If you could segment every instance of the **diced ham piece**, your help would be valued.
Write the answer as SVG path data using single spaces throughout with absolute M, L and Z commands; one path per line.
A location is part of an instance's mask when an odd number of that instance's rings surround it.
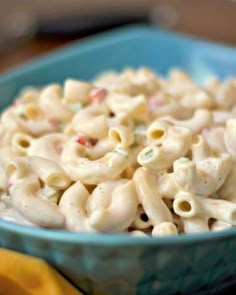
M 90 99 L 91 103 L 95 103 L 97 104 L 102 102 L 105 98 L 107 94 L 107 90 L 103 88 L 96 88 L 92 90 L 91 89 L 89 96 L 89 101 Z
M 158 99 L 155 97 L 151 97 L 148 101 L 148 107 L 150 112 L 153 113 L 162 105 L 162 102 Z
M 10 188 L 11 188 L 13 184 L 12 183 L 8 183 L 7 186 L 6 191 L 8 196 L 10 193 Z

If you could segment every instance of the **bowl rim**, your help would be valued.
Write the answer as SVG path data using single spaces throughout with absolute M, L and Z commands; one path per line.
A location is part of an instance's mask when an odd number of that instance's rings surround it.
M 51 50 L 47 53 L 44 53 L 37 57 L 37 56 L 25 62 L 7 70 L 0 74 L 0 85 L 18 77 L 30 71 L 35 69 L 35 67 L 43 67 L 54 62 L 59 61 L 64 58 L 66 52 L 67 55 L 82 54 L 93 47 L 98 48 L 108 44 L 113 43 L 120 39 L 125 42 L 136 38 L 140 39 L 148 37 L 152 38 L 153 37 L 171 39 L 179 43 L 192 46 L 198 45 L 207 48 L 211 50 L 223 51 L 229 55 L 235 55 L 236 51 L 236 45 L 221 43 L 205 38 L 200 38 L 197 36 L 191 35 L 187 33 L 176 31 L 172 31 L 165 28 L 155 27 L 154 25 L 142 24 L 132 24 L 130 25 L 126 25 L 119 28 L 115 28 L 101 33 L 97 33 L 92 36 L 86 37 L 81 40 L 76 40 L 72 41 L 68 44 L 62 45 L 60 48 Z
M 156 237 L 146 237 L 132 236 L 128 234 L 116 233 L 76 233 L 64 230 L 47 229 L 16 224 L 2 220 L 0 220 L 0 235 L 8 233 L 16 234 L 33 239 L 52 240 L 63 243 L 71 243 L 87 245 L 120 246 L 150 245 L 156 246 L 167 245 L 178 245 L 189 244 L 199 242 L 209 242 L 234 237 L 236 238 L 236 226 L 226 230 L 211 232 L 204 232 L 192 234 L 182 234 L 174 236 Z M 130 25 L 120 28 L 111 30 L 107 32 L 96 34 L 96 35 L 79 41 L 75 41 L 70 44 L 50 52 L 32 60 L 24 65 L 17 66 L 15 69 L 11 69 L 0 75 L 0 86 L 7 82 L 18 77 L 40 65 L 40 67 L 46 65 L 50 62 L 55 62 L 63 58 L 65 53 L 69 54 L 82 53 L 94 47 L 102 46 L 108 42 L 112 42 L 121 37 L 123 41 L 135 38 L 146 36 L 146 37 L 155 35 L 159 36 L 165 36 L 186 43 L 198 44 L 212 49 L 227 51 L 227 53 L 236 53 L 236 47 L 217 43 L 180 33 L 157 28 L 146 25 Z
M 236 237 L 236 227 L 219 231 L 181 234 L 173 236 L 151 237 L 133 236 L 128 233 L 85 233 L 73 232 L 66 230 L 62 230 L 48 229 L 25 225 L 16 224 L 8 221 L 0 220 L 0 230 L 1 234 L 5 231 L 9 233 L 18 235 L 33 239 L 50 240 L 66 244 L 69 243 L 88 245 L 118 246 L 141 245 L 159 246 L 166 245 L 166 246 L 175 244 L 176 245 L 190 244 L 198 242 L 213 242 L 213 241 Z

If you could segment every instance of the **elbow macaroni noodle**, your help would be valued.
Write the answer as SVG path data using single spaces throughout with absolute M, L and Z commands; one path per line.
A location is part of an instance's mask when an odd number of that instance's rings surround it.
M 236 77 L 222 82 L 211 76 L 202 87 L 197 86 L 186 73 L 177 69 L 171 70 L 166 80 L 145 68 L 135 69 L 126 69 L 122 73 L 108 72 L 101 75 L 92 83 L 68 78 L 63 85 L 51 84 L 41 89 L 27 88 L 22 91 L 11 106 L 2 113 L 0 123 L 0 219 L 26 225 L 69 230 L 75 232 L 121 232 L 140 237 L 178 235 L 176 234 L 224 230 L 236 225 Z

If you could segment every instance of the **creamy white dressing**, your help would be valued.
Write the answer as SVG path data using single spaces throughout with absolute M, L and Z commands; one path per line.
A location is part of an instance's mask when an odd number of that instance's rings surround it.
M 11 208 L 10 208 L 5 204 L 2 202 L 0 202 L 0 219 L 4 220 L 5 221 L 11 222 L 23 225 L 32 226 L 36 226 L 36 225 L 32 223 L 25 218 L 19 213 L 15 209 Z

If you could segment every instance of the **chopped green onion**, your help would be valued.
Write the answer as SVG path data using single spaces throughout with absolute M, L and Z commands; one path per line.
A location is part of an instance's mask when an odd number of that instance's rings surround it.
M 128 158 L 128 153 L 125 149 L 121 147 L 117 147 L 114 152 L 118 153 L 127 158 Z
M 154 153 L 153 149 L 151 149 L 144 153 L 144 154 L 147 158 L 151 158 L 152 157 Z
M 72 103 L 74 104 L 70 104 L 70 109 L 75 112 L 75 113 L 80 111 L 83 107 L 83 104 L 81 103 Z
M 134 141 L 132 145 L 131 144 L 131 148 L 137 147 L 139 144 L 139 135 L 138 134 L 134 134 Z
M 23 118 L 25 118 L 24 107 L 22 104 L 19 104 L 15 109 L 16 114 L 20 117 Z
M 57 203 L 59 198 L 59 192 L 53 188 L 49 186 L 45 185 L 41 190 L 43 200 L 44 199 L 45 199 L 50 202 Z
M 142 134 L 146 132 L 146 126 L 144 125 L 139 125 L 135 128 L 134 133 L 137 134 Z

